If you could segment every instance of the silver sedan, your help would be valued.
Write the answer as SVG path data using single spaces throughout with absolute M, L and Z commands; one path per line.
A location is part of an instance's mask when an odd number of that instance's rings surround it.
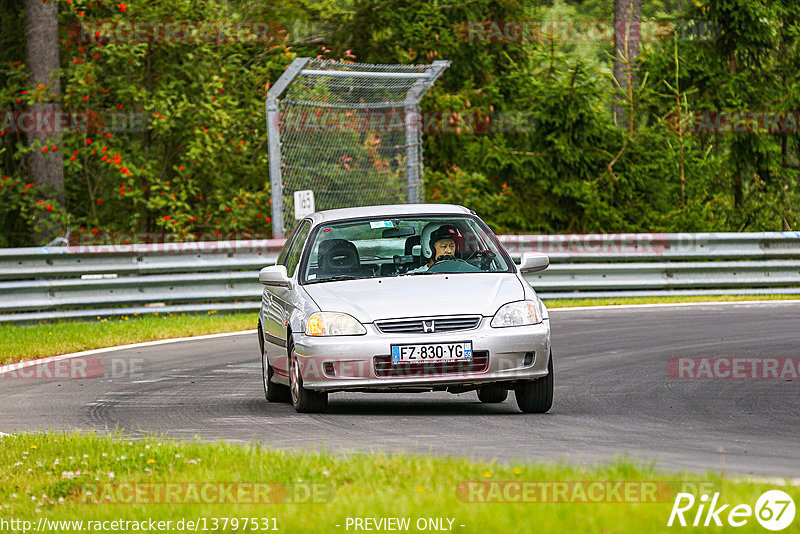
M 521 274 L 545 269 L 550 261 L 543 253 L 524 253 L 518 268 L 487 225 L 471 210 L 461 206 L 434 204 L 402 205 L 349 208 L 317 212 L 300 221 L 286 241 L 275 265 L 263 268 L 258 276 L 264 288 L 258 322 L 265 396 L 269 402 L 291 402 L 298 412 L 323 412 L 327 407 L 329 393 L 344 391 L 377 392 L 476 391 L 481 402 L 502 403 L 513 389 L 519 410 L 528 413 L 545 413 L 551 408 L 553 395 L 553 371 L 548 310 Z

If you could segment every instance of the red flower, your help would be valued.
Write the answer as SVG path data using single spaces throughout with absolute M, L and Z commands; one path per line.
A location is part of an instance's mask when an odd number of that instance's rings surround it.
M 28 94 L 28 91 L 27 90 L 23 90 L 22 93 L 24 95 Z
M 58 150 L 58 146 L 53 146 L 51 149 L 51 151 L 56 151 Z
M 164 216 L 163 219 L 167 221 L 170 221 L 171 219 L 171 217 L 169 216 Z
M 98 198 L 97 200 L 97 204 L 100 205 L 101 205 L 103 200 L 101 199 L 103 198 Z
M 48 205 L 45 206 L 45 208 L 48 212 L 52 211 L 52 206 L 48 204 Z
M 43 204 L 43 200 L 39 200 L 37 203 L 40 205 Z
M 269 217 L 265 217 L 265 222 L 270 223 L 271 223 L 271 218 Z
M 179 171 L 181 171 L 185 168 L 183 166 L 179 166 Z
M 41 149 L 42 154 L 43 153 L 47 152 L 48 148 L 49 147 L 45 146 Z
M 122 3 L 118 4 L 120 11 L 124 13 L 127 9 L 127 5 L 126 5 Z
M 92 231 L 92 232 L 96 234 L 100 231 L 96 228 L 93 228 Z
M 92 140 L 90 138 L 86 138 L 85 140 L 87 144 L 92 144 Z

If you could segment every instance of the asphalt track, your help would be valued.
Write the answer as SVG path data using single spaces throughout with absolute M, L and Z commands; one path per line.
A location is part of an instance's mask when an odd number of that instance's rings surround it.
M 519 414 L 512 396 L 502 405 L 482 405 L 475 394 L 332 394 L 329 412 L 323 415 L 297 415 L 290 405 L 268 404 L 263 397 L 256 335 L 252 334 L 113 351 L 96 356 L 105 367 L 103 378 L 79 380 L 23 379 L 7 374 L 0 377 L 0 433 L 45 429 L 113 430 L 118 427 L 133 437 L 155 432 L 183 438 L 198 436 L 206 440 L 256 441 L 272 447 L 337 451 L 408 451 L 501 460 L 564 460 L 588 465 L 622 455 L 667 469 L 712 470 L 761 476 L 800 477 L 800 379 L 736 379 L 690 380 L 669 377 L 667 361 L 676 357 L 800 357 L 800 303 L 765 303 L 551 311 L 556 383 L 554 409 L 547 415 Z

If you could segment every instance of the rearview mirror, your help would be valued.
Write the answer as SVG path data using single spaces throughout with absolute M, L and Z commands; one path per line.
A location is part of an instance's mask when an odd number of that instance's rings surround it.
M 259 281 L 263 284 L 269 286 L 290 287 L 290 280 L 287 274 L 286 267 L 283 265 L 273 265 L 261 269 L 259 273 Z
M 388 228 L 382 231 L 382 238 L 393 238 L 413 236 L 416 232 L 414 227 L 408 226 L 396 226 L 398 227 Z
M 522 252 L 519 269 L 522 274 L 545 270 L 549 265 L 549 258 L 546 253 L 538 252 Z

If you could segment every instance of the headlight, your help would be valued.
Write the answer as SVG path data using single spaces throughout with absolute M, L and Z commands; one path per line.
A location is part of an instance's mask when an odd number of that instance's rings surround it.
M 534 301 L 527 300 L 509 303 L 503 306 L 496 312 L 491 322 L 491 326 L 496 328 L 529 325 L 537 324 L 542 322 L 537 303 Z
M 311 336 L 332 336 L 361 335 L 366 334 L 366 330 L 364 326 L 353 317 L 347 314 L 335 312 L 315 312 L 310 316 L 306 326 L 305 334 Z

